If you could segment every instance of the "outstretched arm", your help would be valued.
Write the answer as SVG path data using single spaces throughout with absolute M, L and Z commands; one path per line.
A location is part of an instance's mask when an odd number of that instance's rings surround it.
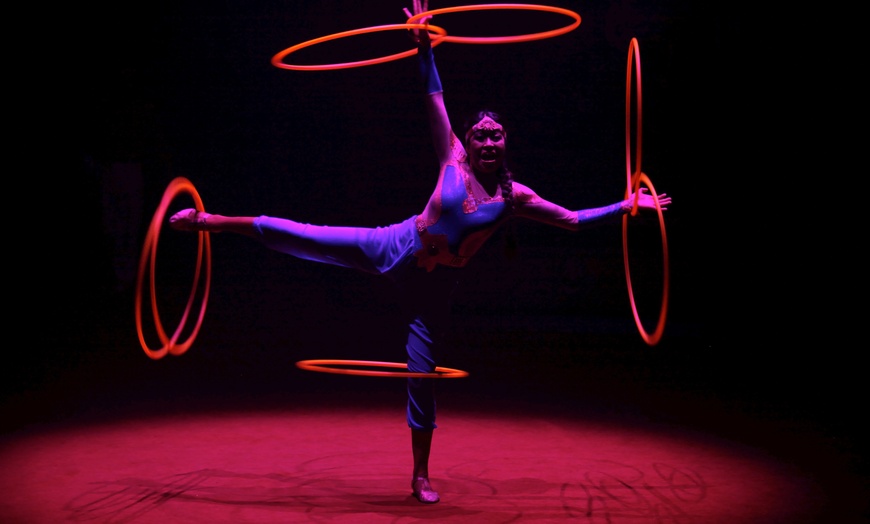
M 655 199 L 649 193 L 647 188 L 642 187 L 638 193 L 631 193 L 627 199 L 608 206 L 581 210 L 576 211 L 578 224 L 582 227 L 595 224 L 613 216 L 621 216 L 631 212 L 636 197 L 639 210 L 656 210 Z M 662 210 L 666 210 L 672 199 L 664 193 L 659 196 L 659 204 Z
M 516 211 L 517 215 L 567 229 L 577 230 L 614 222 L 631 211 L 636 195 L 639 210 L 656 210 L 655 200 L 646 188 L 642 188 L 638 194 L 633 193 L 626 199 L 606 206 L 584 209 L 573 211 L 546 200 L 524 185 L 514 182 L 514 188 L 517 205 Z M 662 210 L 666 210 L 672 199 L 664 193 L 658 196 Z
M 440 163 L 445 163 L 450 159 L 452 131 L 443 98 L 443 90 L 434 60 L 434 56 L 428 31 L 423 30 L 413 30 L 412 32 L 417 43 L 418 53 L 418 63 L 421 79 L 426 90 L 426 107 L 435 150 Z M 413 14 L 405 7 L 404 12 L 408 17 L 419 14 L 428 10 L 428 0 L 413 0 Z M 425 18 L 418 22 L 427 23 L 429 19 Z

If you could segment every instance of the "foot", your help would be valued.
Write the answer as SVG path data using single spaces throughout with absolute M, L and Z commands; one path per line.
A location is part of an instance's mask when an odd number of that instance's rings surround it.
M 437 492 L 433 490 L 428 479 L 426 478 L 417 478 L 412 483 L 413 495 L 417 498 L 419 502 L 426 504 L 433 504 L 439 502 L 440 498 Z
M 203 231 L 207 230 L 207 220 L 211 215 L 203 211 L 201 212 L 193 208 L 189 208 L 178 212 L 171 216 L 169 220 L 170 226 L 174 229 L 184 231 Z

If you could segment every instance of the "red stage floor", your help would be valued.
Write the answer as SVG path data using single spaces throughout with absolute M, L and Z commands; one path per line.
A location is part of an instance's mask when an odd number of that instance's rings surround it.
M 395 340 L 381 340 L 373 328 L 348 326 L 345 318 L 331 319 L 341 330 L 287 329 L 280 308 L 244 309 L 234 304 L 257 304 L 256 300 L 216 300 L 210 323 L 187 354 L 154 361 L 142 354 L 127 302 L 50 327 L 41 342 L 6 363 L 0 407 L 0 524 L 56 524 L 61 522 L 255 524 L 306 522 L 377 523 L 442 522 L 456 523 L 569 522 L 603 524 L 865 524 L 868 520 L 867 433 L 860 421 L 858 370 L 832 361 L 752 359 L 751 339 L 720 345 L 703 344 L 674 325 L 662 345 L 649 349 L 629 330 L 610 330 L 604 321 L 585 332 L 563 319 L 531 318 L 521 326 L 517 317 L 472 319 L 490 330 L 461 329 L 444 365 L 470 371 L 470 377 L 438 381 L 438 422 L 429 471 L 442 502 L 427 507 L 412 498 L 410 436 L 404 417 L 404 379 L 347 376 L 298 370 L 293 363 L 305 358 L 395 359 Z
M 539 404 L 455 396 L 448 385 L 439 402 L 440 411 L 431 460 L 431 477 L 443 501 L 427 507 L 411 497 L 409 431 L 404 423 L 401 387 L 395 395 L 344 390 L 334 397 L 297 395 L 218 408 L 180 400 L 147 409 L 132 408 L 112 416 L 74 418 L 58 424 L 34 424 L 5 435 L 0 442 L 0 486 L 4 495 L 0 507 L 0 521 L 6 524 L 77 522 L 124 523 L 165 523 L 430 522 L 484 523 L 539 522 L 727 524 L 866 523 L 862 483 L 850 475 L 846 461 L 807 435 L 790 435 L 788 446 L 814 455 L 787 459 L 777 453 L 689 427 L 607 416 L 579 407 L 576 411 Z M 774 429 L 758 424 L 766 439 L 775 439 Z

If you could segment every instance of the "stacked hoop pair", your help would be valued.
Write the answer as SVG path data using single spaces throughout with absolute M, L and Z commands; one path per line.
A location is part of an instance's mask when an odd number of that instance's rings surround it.
M 524 42 L 554 37 L 570 32 L 580 25 L 581 19 L 578 14 L 567 9 L 535 4 L 484 4 L 449 7 L 422 12 L 411 17 L 403 24 L 393 24 L 368 27 L 336 33 L 309 40 L 290 47 L 274 55 L 270 63 L 281 69 L 317 71 L 343 69 L 383 63 L 411 56 L 417 53 L 415 49 L 371 59 L 351 62 L 313 65 L 301 65 L 285 63 L 284 59 L 289 55 L 302 49 L 325 42 L 342 38 L 378 32 L 398 30 L 426 30 L 430 35 L 433 47 L 446 42 L 470 44 L 499 44 Z M 474 37 L 449 35 L 446 30 L 438 26 L 422 22 L 436 15 L 480 10 L 523 10 L 540 11 L 561 14 L 572 18 L 573 22 L 561 28 L 541 32 L 510 36 L 484 37 Z

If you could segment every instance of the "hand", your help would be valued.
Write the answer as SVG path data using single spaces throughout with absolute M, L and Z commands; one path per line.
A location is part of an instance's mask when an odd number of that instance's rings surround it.
M 403 8 L 405 15 L 409 18 L 415 15 L 428 11 L 428 0 L 413 0 L 413 13 L 407 8 Z M 412 29 L 410 32 L 415 43 L 420 44 L 424 39 L 428 40 L 429 36 L 428 32 L 417 29 Z M 415 23 L 422 24 L 426 24 L 432 17 L 428 16 L 416 21 Z
M 649 209 L 656 210 L 655 199 L 649 192 L 649 189 L 641 186 L 639 194 L 633 193 L 629 196 L 628 200 L 631 206 L 634 207 L 635 195 L 638 198 L 637 205 L 639 209 Z M 664 211 L 671 202 L 671 198 L 665 193 L 657 194 L 660 207 Z

